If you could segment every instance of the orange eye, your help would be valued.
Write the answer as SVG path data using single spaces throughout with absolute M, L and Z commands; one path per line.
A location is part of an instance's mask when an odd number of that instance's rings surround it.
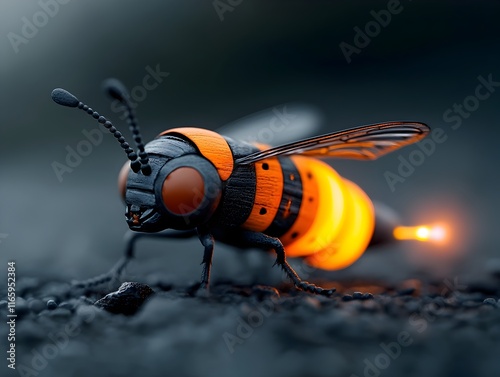
M 204 180 L 201 174 L 196 169 L 189 167 L 180 167 L 170 173 L 166 178 L 162 187 L 162 197 L 165 207 L 172 213 L 179 215 L 185 215 L 197 210 L 203 200 L 204 194 Z
M 127 161 L 120 170 L 118 178 L 118 186 L 122 199 L 125 199 L 126 187 L 126 185 L 128 174 L 130 170 L 130 163 L 131 162 Z

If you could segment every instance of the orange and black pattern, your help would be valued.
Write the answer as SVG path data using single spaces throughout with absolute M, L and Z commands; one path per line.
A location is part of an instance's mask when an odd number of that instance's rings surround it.
M 216 212 L 210 221 L 212 226 L 220 229 L 223 233 L 245 230 L 262 233 L 279 238 L 285 247 L 288 256 L 304 256 L 309 264 L 332 269 L 343 268 L 355 261 L 366 248 L 373 232 L 373 208 L 370 200 L 357 186 L 341 177 L 328 165 L 317 159 L 300 155 L 272 157 L 260 160 L 252 164 L 238 164 L 234 162 L 238 159 L 267 148 L 233 140 L 208 130 L 189 128 L 180 128 L 164 132 L 159 136 L 179 137 L 189 142 L 195 149 L 215 166 L 223 183 L 222 197 Z

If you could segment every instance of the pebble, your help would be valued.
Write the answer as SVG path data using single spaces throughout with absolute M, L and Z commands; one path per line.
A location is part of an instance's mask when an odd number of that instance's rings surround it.
M 342 299 L 344 301 L 351 301 L 353 300 L 353 296 L 348 294 L 347 294 L 343 296 Z
M 483 304 L 487 305 L 491 305 L 496 307 L 497 305 L 497 303 L 495 299 L 493 298 L 486 298 L 483 302 Z
M 364 293 L 362 299 L 365 300 L 369 300 L 374 299 L 374 297 L 372 293 Z
M 257 296 L 256 298 L 260 301 L 267 299 L 278 299 L 280 296 L 279 291 L 275 288 L 271 286 L 257 285 L 253 287 L 252 288 L 252 294 Z
M 58 304 L 53 300 L 48 300 L 46 304 L 47 308 L 47 309 L 51 310 L 55 310 L 58 306 Z
M 118 291 L 110 293 L 105 296 L 94 303 L 95 306 L 115 314 L 120 314 L 131 315 L 137 312 L 137 311 L 145 301 L 148 298 L 155 292 L 147 285 L 135 282 L 126 282 L 121 285 Z

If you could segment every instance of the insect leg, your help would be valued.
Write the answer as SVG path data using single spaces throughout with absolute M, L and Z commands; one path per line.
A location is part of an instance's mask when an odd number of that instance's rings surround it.
M 214 239 L 211 233 L 206 228 L 202 227 L 198 227 L 197 230 L 200 241 L 204 247 L 204 254 L 202 262 L 203 268 L 201 278 L 201 283 L 200 288 L 205 290 L 208 292 L 209 288 L 210 274 L 211 270 L 213 253 L 214 247 Z
M 119 280 L 129 262 L 134 258 L 134 250 L 137 240 L 141 238 L 168 238 L 172 239 L 187 238 L 191 237 L 195 234 L 194 231 L 174 232 L 143 233 L 128 231 L 125 235 L 126 246 L 124 255 L 120 259 L 107 273 L 85 280 L 72 282 L 74 287 L 87 289 L 118 280 Z
M 252 246 L 264 249 L 272 249 L 276 252 L 277 256 L 275 264 L 280 266 L 298 289 L 326 296 L 330 296 L 335 292 L 335 288 L 329 289 L 325 289 L 303 280 L 299 276 L 288 263 L 286 260 L 286 255 L 284 247 L 280 240 L 277 238 L 271 237 L 261 233 L 246 231 L 242 233 L 243 237 L 243 240 Z

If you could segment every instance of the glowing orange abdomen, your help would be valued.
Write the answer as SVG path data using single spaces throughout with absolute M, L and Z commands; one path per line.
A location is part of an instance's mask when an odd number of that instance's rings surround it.
M 316 159 L 300 156 L 267 159 L 256 163 L 256 192 L 254 205 L 251 214 L 243 225 L 245 229 L 271 234 L 272 225 L 278 220 L 286 223 L 286 216 L 294 217 L 285 232 L 278 236 L 284 245 L 287 257 L 304 257 L 307 263 L 319 268 L 332 270 L 345 268 L 353 263 L 361 256 L 371 240 L 374 228 L 374 211 L 372 203 L 365 193 L 355 184 L 343 178 L 327 164 Z M 286 196 L 286 189 L 300 181 L 300 199 L 295 196 Z M 283 166 L 287 158 L 292 162 L 296 173 L 290 173 Z M 299 199 L 300 207 L 296 206 Z
M 373 234 L 374 226 L 374 210 L 373 205 L 369 198 L 357 185 L 342 177 L 333 169 L 325 163 L 316 159 L 299 156 L 290 157 L 297 167 L 301 175 L 304 195 L 296 224 L 282 239 L 287 255 L 293 257 L 304 256 L 307 263 L 318 268 L 334 270 L 347 267 L 356 261 L 363 253 L 367 247 Z M 313 213 L 307 196 L 308 192 L 316 192 L 318 205 Z M 301 232 L 295 240 L 288 239 L 289 232 Z

